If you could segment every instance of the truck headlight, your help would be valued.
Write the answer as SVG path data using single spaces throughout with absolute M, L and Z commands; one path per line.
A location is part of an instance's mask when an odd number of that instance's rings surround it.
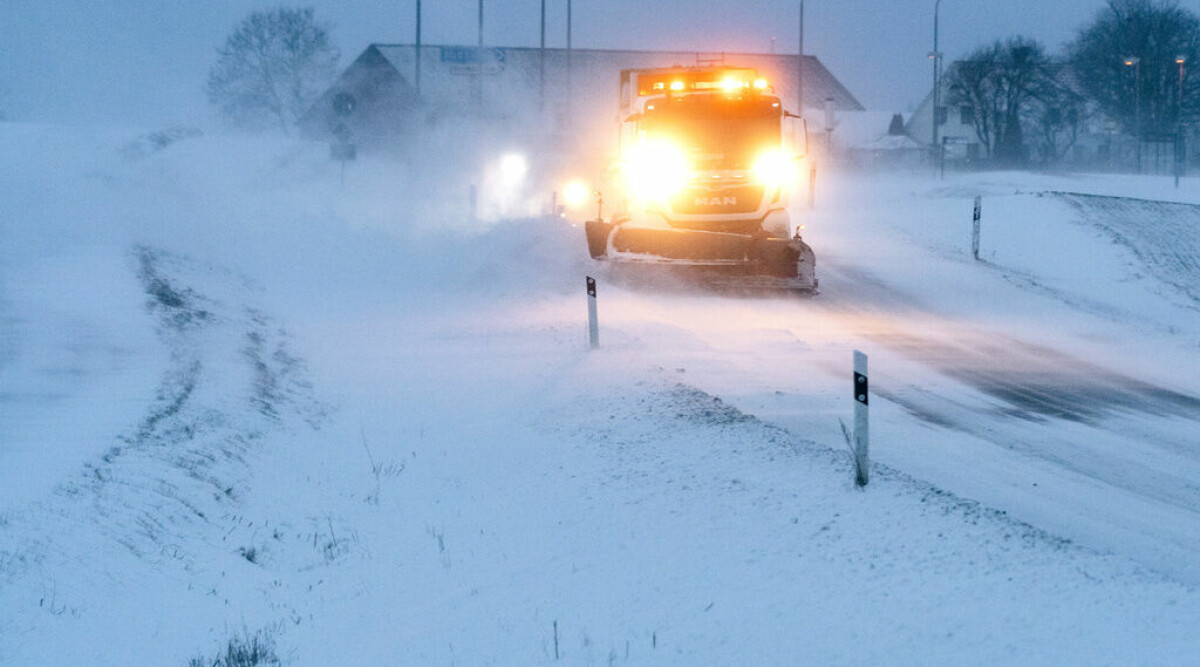
M 650 141 L 637 146 L 630 156 L 626 164 L 626 176 L 631 190 L 636 198 L 644 200 L 664 200 L 669 198 L 685 186 L 689 173 L 686 155 L 679 147 L 669 141 Z
M 769 149 L 760 155 L 753 166 L 753 171 L 758 180 L 769 187 L 785 187 L 794 181 L 796 173 L 795 161 L 791 155 L 780 149 Z

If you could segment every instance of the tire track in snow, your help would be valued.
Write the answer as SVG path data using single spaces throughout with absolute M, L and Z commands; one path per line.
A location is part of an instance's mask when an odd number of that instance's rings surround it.
M 1154 277 L 1180 291 L 1195 305 L 1200 305 L 1200 206 L 1187 204 L 1065 192 L 1051 192 L 1079 211 L 1083 223 L 1103 230 L 1117 242 L 1129 249 Z
M 840 283 L 855 286 L 849 294 L 815 300 L 814 306 L 841 323 L 848 329 L 976 389 L 1004 403 L 1004 414 L 1034 421 L 1059 418 L 1093 425 L 1118 414 L 1139 413 L 1200 421 L 1200 398 L 1112 371 L 1053 348 L 941 318 L 913 298 L 895 290 L 854 269 L 840 266 L 826 269 L 838 276 Z
M 1200 398 L 1119 372 L 1052 347 L 938 315 L 936 310 L 852 267 L 826 265 L 826 272 L 848 287 L 846 293 L 828 294 L 810 306 L 856 338 L 872 341 L 909 362 L 937 373 L 935 378 L 919 370 L 910 375 L 872 378 L 875 391 L 924 423 L 968 434 L 972 439 L 1030 459 L 1029 465 L 1018 463 L 1025 476 L 1054 476 L 1062 489 L 1053 494 L 1057 509 L 1040 509 L 1035 502 L 1021 500 L 1010 505 L 1031 518 L 1044 514 L 1057 521 L 1055 512 L 1079 512 L 1081 521 L 1070 529 L 1101 536 L 1100 545 L 1117 533 L 1137 544 L 1129 548 L 1154 567 L 1195 582 L 1200 572 L 1181 555 L 1195 550 L 1194 530 L 1200 523 L 1200 451 L 1188 432 L 1200 427 Z M 1106 497 L 1126 500 L 1092 517 L 1096 507 L 1084 504 L 1097 489 Z M 978 393 L 941 386 L 944 377 Z M 1128 507 L 1146 513 L 1144 521 L 1129 514 Z M 1171 522 L 1153 518 L 1158 515 L 1172 517 Z
M 233 558 L 240 557 L 225 538 L 247 526 L 239 511 L 239 499 L 250 490 L 255 454 L 266 436 L 297 427 L 318 428 L 327 409 L 315 399 L 302 360 L 289 353 L 287 334 L 248 302 L 247 286 L 228 274 L 152 248 L 137 247 L 132 254 L 150 315 L 154 317 L 167 359 L 155 397 L 142 418 L 103 455 L 85 465 L 78 477 L 63 484 L 50 496 L 0 523 L 0 578 L 36 592 L 7 598 L 37 602 L 37 591 L 116 545 L 139 561 L 182 568 L 193 576 L 210 568 L 213 548 Z M 78 617 L 87 606 L 87 593 L 77 590 L 75 596 L 59 593 L 60 606 Z M 280 547 L 307 548 L 290 542 Z

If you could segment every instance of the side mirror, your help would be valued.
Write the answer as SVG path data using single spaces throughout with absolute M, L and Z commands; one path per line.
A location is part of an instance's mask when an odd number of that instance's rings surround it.
M 785 147 L 789 147 L 797 158 L 807 157 L 808 153 L 808 136 L 806 119 L 802 117 L 789 114 L 786 117 L 785 139 Z

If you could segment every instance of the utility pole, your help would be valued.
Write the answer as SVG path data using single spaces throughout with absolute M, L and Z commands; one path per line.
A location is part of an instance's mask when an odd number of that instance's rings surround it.
M 540 33 L 539 68 L 539 111 L 544 113 L 545 89 L 545 65 L 546 19 L 546 0 L 541 0 Z
M 804 63 L 805 59 L 804 44 L 804 0 L 800 0 L 799 9 L 799 40 L 797 70 L 797 102 L 796 113 L 802 116 L 804 112 Z
M 571 103 L 573 92 L 573 60 L 572 37 L 572 0 L 567 0 L 567 14 L 566 37 L 567 59 L 567 87 L 565 100 L 566 110 L 566 120 L 570 124 L 571 110 Z
M 416 6 L 415 55 L 415 74 L 414 78 L 416 91 L 419 97 L 421 88 L 421 45 L 422 41 L 421 36 L 421 0 L 416 0 Z
M 482 112 L 483 102 L 482 86 L 484 59 L 483 45 L 484 41 L 483 37 L 484 19 L 484 0 L 478 0 L 478 43 L 476 55 L 476 105 Z
M 940 95 L 940 64 L 941 54 L 939 50 L 939 13 L 941 0 L 936 0 L 935 5 L 933 32 L 933 50 L 929 56 L 933 61 L 933 76 L 932 143 L 934 150 L 939 149 L 939 117 Z

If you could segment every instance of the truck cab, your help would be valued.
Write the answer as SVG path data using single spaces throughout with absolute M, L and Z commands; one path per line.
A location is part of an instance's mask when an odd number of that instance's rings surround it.
M 621 72 L 619 162 L 623 200 L 615 218 L 647 225 L 665 225 L 676 228 L 749 234 L 766 233 L 779 239 L 791 235 L 786 209 L 793 184 L 797 181 L 797 162 L 806 152 L 804 120 L 787 113 L 765 79 L 749 68 L 704 67 L 628 70 Z
M 799 162 L 807 154 L 807 132 L 803 119 L 787 112 L 767 81 L 750 68 L 715 66 L 622 70 L 620 78 L 617 190 L 613 215 L 606 219 L 600 215 L 586 222 L 587 249 L 595 260 L 690 267 L 736 282 L 810 292 L 816 292 L 815 256 L 789 220 L 787 209 L 792 189 L 799 180 Z

